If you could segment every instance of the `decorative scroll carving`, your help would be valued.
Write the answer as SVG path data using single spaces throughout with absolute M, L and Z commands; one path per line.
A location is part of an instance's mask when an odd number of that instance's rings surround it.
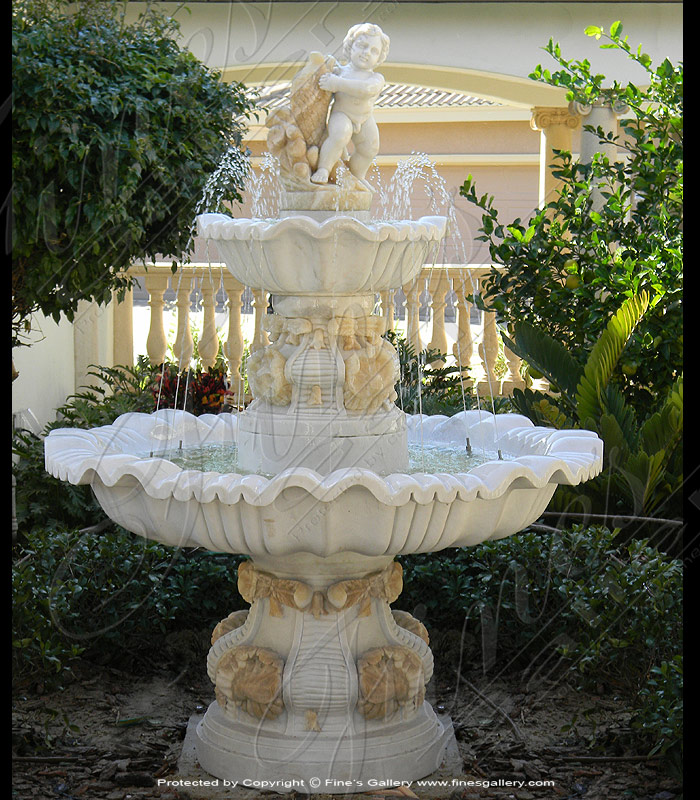
M 392 615 L 397 625 L 422 639 L 429 646 L 429 635 L 427 630 L 423 624 L 409 613 L 401 610 L 392 610 Z
M 251 604 L 256 600 L 262 598 L 269 599 L 270 616 L 282 616 L 283 612 L 282 605 L 302 611 L 306 610 L 312 603 L 314 592 L 308 584 L 296 580 L 279 578 L 264 572 L 258 571 L 250 561 L 244 561 L 238 567 L 238 589 L 242 597 Z
M 245 622 L 250 611 L 246 609 L 232 612 L 230 615 L 216 625 L 212 633 L 211 640 L 212 645 L 223 635 L 241 627 Z
M 363 654 L 358 661 L 359 689 L 358 710 L 368 719 L 386 719 L 401 709 L 414 713 L 422 704 L 425 696 L 425 676 L 421 660 L 418 656 L 406 647 L 398 646 L 387 646 L 370 650 Z
M 574 129 L 578 127 L 580 123 L 580 117 L 571 111 L 566 107 L 535 107 L 532 113 L 532 117 L 530 123 L 532 129 L 541 131 L 554 125 L 564 125 L 570 129 Z
M 330 586 L 324 591 L 315 591 L 307 584 L 298 580 L 280 578 L 258 570 L 251 561 L 244 561 L 238 567 L 238 589 L 245 600 L 250 603 L 262 598 L 269 599 L 270 616 L 283 616 L 283 605 L 302 612 L 309 612 L 315 617 L 330 613 L 342 611 L 360 603 L 360 616 L 368 616 L 371 612 L 371 599 L 380 599 L 390 603 L 397 599 L 402 590 L 402 566 L 394 561 L 386 568 L 363 578 L 340 581 Z
M 215 696 L 220 705 L 226 710 L 227 704 L 232 703 L 251 715 L 259 719 L 268 718 L 273 719 L 280 715 L 284 708 L 282 698 L 282 678 L 284 662 L 280 656 L 270 649 L 248 645 L 241 645 L 226 652 L 218 662 L 215 679 Z
M 607 107 L 611 109 L 615 115 L 619 115 L 626 114 L 629 110 L 629 105 L 620 98 L 616 98 L 612 103 L 609 101 L 604 102 L 598 101 L 593 104 L 588 104 L 577 101 L 570 101 L 569 108 L 570 113 L 582 116 L 588 116 L 594 107 Z

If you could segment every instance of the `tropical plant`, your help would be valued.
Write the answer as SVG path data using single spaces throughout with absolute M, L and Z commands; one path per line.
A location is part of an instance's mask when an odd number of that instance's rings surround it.
M 62 314 L 73 320 L 80 299 L 108 303 L 114 290 L 122 293 L 133 281 L 124 271 L 138 258 L 184 258 L 197 205 L 211 176 L 219 177 L 224 160 L 226 185 L 215 192 L 218 202 L 239 200 L 248 161 L 240 149 L 245 119 L 251 115 L 253 100 L 242 84 L 222 82 L 221 77 L 177 44 L 178 23 L 151 4 L 132 22 L 125 21 L 126 4 L 108 1 L 12 0 L 13 89 L 12 94 L 13 133 L 12 242 L 12 346 L 22 344 L 35 311 L 59 320 Z
M 665 517 L 680 513 L 680 491 L 682 484 L 683 380 L 681 375 L 671 387 L 659 409 L 641 418 L 612 380 L 617 365 L 635 329 L 649 308 L 649 296 L 644 292 L 626 299 L 612 317 L 582 367 L 563 345 L 544 331 L 524 321 L 513 325 L 513 338 L 504 337 L 511 350 L 526 360 L 545 376 L 555 391 L 549 395 L 530 389 L 513 391 L 513 404 L 536 423 L 562 428 L 579 427 L 595 431 L 604 440 L 604 472 L 580 489 L 560 487 L 556 502 L 567 504 L 585 496 L 594 503 L 585 510 L 630 513 L 648 515 L 663 512 Z
M 683 128 L 683 67 L 666 59 L 655 68 L 641 47 L 633 52 L 618 21 L 606 32 L 592 25 L 585 33 L 604 41 L 601 47 L 619 50 L 639 65 L 640 84 L 613 82 L 605 88 L 606 76 L 594 73 L 588 60 L 564 60 L 559 45 L 550 41 L 546 49 L 561 68 L 553 73 L 539 65 L 530 78 L 567 89 L 568 100 L 583 103 L 626 103 L 628 110 L 620 121 L 620 138 L 586 124 L 583 128 L 606 146 L 613 140 L 624 157 L 616 161 L 599 152 L 590 163 L 575 162 L 569 152 L 559 152 L 552 170 L 561 183 L 554 200 L 535 212 L 528 221 L 502 222 L 489 194 L 478 194 L 470 175 L 459 192 L 482 211 L 481 240 L 487 242 L 495 269 L 484 279 L 480 297 L 473 298 L 480 306 L 496 311 L 507 328 L 521 321 L 541 329 L 567 349 L 571 358 L 583 366 L 590 351 L 623 298 L 646 292 L 654 299 L 649 310 L 629 340 L 620 370 L 610 378 L 625 399 L 644 415 L 656 409 L 658 398 L 667 396 L 682 371 Z

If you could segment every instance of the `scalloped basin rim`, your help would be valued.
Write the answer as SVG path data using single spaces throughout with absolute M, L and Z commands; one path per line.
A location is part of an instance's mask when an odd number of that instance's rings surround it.
M 364 222 L 350 216 L 337 216 L 321 221 L 302 215 L 278 219 L 248 218 L 233 218 L 225 214 L 209 213 L 197 216 L 198 235 L 215 240 L 229 238 L 231 234 L 236 238 L 250 238 L 269 239 L 291 230 L 295 233 L 303 232 L 313 238 L 326 238 L 334 235 L 340 230 L 351 230 L 363 238 L 371 240 L 378 240 L 386 238 L 401 239 L 406 237 L 433 240 L 439 240 L 445 235 L 447 218 L 442 216 L 424 216 L 416 220 L 385 221 L 379 220 Z
M 464 474 L 426 473 L 380 475 L 362 468 L 339 469 L 325 476 L 305 467 L 290 468 L 273 477 L 184 470 L 163 458 L 138 456 L 167 432 L 168 438 L 195 437 L 195 442 L 235 440 L 236 415 L 195 415 L 167 409 L 151 414 L 131 413 L 120 416 L 113 424 L 93 429 L 54 429 L 45 440 L 46 470 L 54 476 L 74 484 L 91 483 L 95 476 L 106 486 L 113 486 L 126 477 L 139 481 L 147 495 L 159 499 L 214 501 L 234 503 L 242 499 L 257 507 L 272 503 L 284 490 L 299 489 L 326 503 L 354 486 L 365 487 L 379 502 L 395 507 L 412 500 L 421 504 L 456 500 L 493 499 L 503 496 L 511 487 L 540 489 L 549 483 L 575 485 L 596 476 L 602 468 L 602 442 L 593 432 L 582 430 L 562 431 L 534 426 L 527 418 L 512 414 L 494 416 L 488 412 L 462 412 L 452 417 L 406 416 L 410 437 L 421 428 L 424 442 L 460 446 L 464 441 L 465 424 L 472 439 L 516 456 L 512 461 L 489 461 Z M 494 424 L 502 428 L 495 438 Z

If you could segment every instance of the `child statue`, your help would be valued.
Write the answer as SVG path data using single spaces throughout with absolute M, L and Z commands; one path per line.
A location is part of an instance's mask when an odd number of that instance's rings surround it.
M 377 125 L 372 114 L 374 103 L 385 83 L 384 77 L 373 70 L 387 58 L 390 42 L 389 38 L 376 24 L 362 23 L 351 27 L 343 41 L 343 54 L 348 63 L 320 76 L 317 82 L 320 88 L 333 93 L 333 100 L 327 125 L 327 135 L 320 149 L 317 168 L 311 177 L 311 182 L 318 184 L 327 184 L 330 172 L 343 155 L 351 140 L 354 145 L 354 152 L 349 161 L 350 172 L 359 180 L 365 183 L 364 178 L 379 149 L 379 135 Z

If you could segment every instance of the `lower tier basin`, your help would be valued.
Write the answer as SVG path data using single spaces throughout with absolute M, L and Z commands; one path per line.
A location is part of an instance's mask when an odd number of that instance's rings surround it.
M 214 628 L 207 666 L 216 697 L 196 729 L 196 755 L 203 769 L 223 780 L 301 781 L 309 792 L 331 780 L 334 793 L 362 791 L 378 781 L 415 780 L 437 770 L 453 733 L 425 700 L 425 687 L 434 670 L 427 629 L 412 615 L 389 608 L 402 591 L 402 570 L 394 556 L 472 545 L 517 533 L 539 517 L 559 484 L 576 484 L 597 475 L 602 466 L 602 442 L 593 432 L 544 429 L 517 415 L 469 411 L 450 417 L 406 416 L 404 430 L 415 459 L 405 472 L 386 474 L 356 467 L 337 469 L 325 475 L 303 466 L 268 475 L 182 466 L 181 457 L 194 449 L 236 449 L 239 418 L 229 414 L 193 416 L 183 411 L 162 410 L 152 414 L 125 414 L 111 425 L 90 430 L 56 429 L 45 440 L 46 471 L 73 484 L 90 484 L 107 515 L 130 532 L 173 546 L 249 555 L 238 567 L 238 589 L 251 609 L 233 612 Z M 473 455 L 483 454 L 476 467 L 465 452 L 467 438 Z

